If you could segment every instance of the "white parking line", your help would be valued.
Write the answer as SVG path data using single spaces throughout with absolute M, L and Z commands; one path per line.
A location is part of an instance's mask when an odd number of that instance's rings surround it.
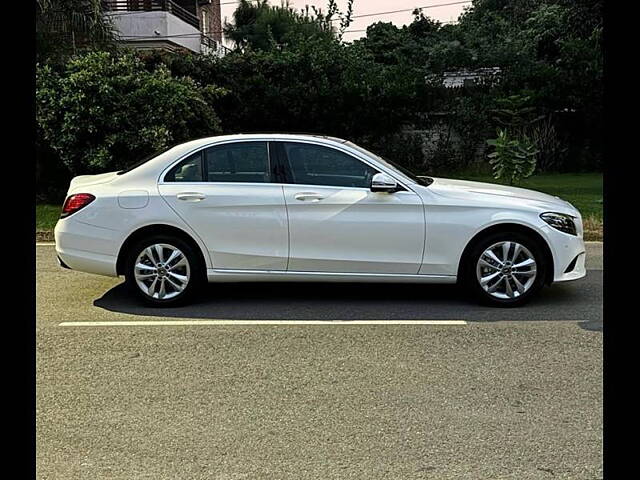
M 254 325 L 256 326 L 265 325 L 440 325 L 444 326 L 459 325 L 467 325 L 467 322 L 462 320 L 354 320 L 350 321 L 346 320 L 307 320 L 236 320 L 212 319 L 210 320 L 169 320 L 147 321 L 98 321 L 76 322 L 62 322 L 58 326 L 69 327 L 113 327 L 136 326 L 242 326 Z

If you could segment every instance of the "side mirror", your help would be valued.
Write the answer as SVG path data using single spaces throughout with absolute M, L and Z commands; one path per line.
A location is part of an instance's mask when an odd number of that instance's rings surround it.
M 396 180 L 390 176 L 384 173 L 376 173 L 372 178 L 371 186 L 370 188 L 372 192 L 385 192 L 392 193 L 398 190 L 398 185 Z

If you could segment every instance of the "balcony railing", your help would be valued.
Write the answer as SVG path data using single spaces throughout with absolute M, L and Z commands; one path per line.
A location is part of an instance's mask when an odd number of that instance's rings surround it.
M 219 56 L 224 56 L 231 50 L 207 35 L 203 34 L 201 36 L 201 53 L 208 54 L 213 54 Z
M 200 29 L 199 21 L 197 16 L 185 8 L 170 0 L 104 0 L 105 11 L 124 12 L 164 11 L 170 13 L 198 29 Z

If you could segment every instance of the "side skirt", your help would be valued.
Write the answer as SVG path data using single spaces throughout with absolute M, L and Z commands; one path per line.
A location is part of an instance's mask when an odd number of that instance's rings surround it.
M 344 273 L 324 272 L 271 271 L 267 270 L 242 270 L 220 269 L 207 269 L 208 282 L 326 282 L 362 282 L 417 283 L 451 284 L 456 283 L 457 277 L 448 275 L 427 275 L 393 274 Z

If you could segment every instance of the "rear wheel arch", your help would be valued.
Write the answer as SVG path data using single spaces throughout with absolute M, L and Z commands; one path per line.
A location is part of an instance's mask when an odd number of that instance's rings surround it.
M 188 243 L 198 255 L 204 269 L 206 270 L 206 261 L 200 245 L 194 240 L 192 236 L 180 228 L 164 224 L 155 224 L 142 227 L 132 232 L 123 243 L 119 251 L 116 266 L 116 271 L 117 275 L 124 275 L 127 256 L 130 250 L 137 242 L 146 237 L 163 234 L 177 237 Z
M 469 256 L 476 244 L 488 236 L 496 233 L 517 232 L 528 236 L 539 245 L 544 255 L 546 271 L 545 283 L 550 284 L 553 282 L 554 274 L 554 264 L 552 252 L 547 242 L 541 234 L 534 229 L 521 224 L 511 223 L 503 223 L 494 225 L 488 227 L 475 234 L 465 247 L 461 256 L 457 271 L 458 279 L 462 278 L 464 269 L 469 260 Z

